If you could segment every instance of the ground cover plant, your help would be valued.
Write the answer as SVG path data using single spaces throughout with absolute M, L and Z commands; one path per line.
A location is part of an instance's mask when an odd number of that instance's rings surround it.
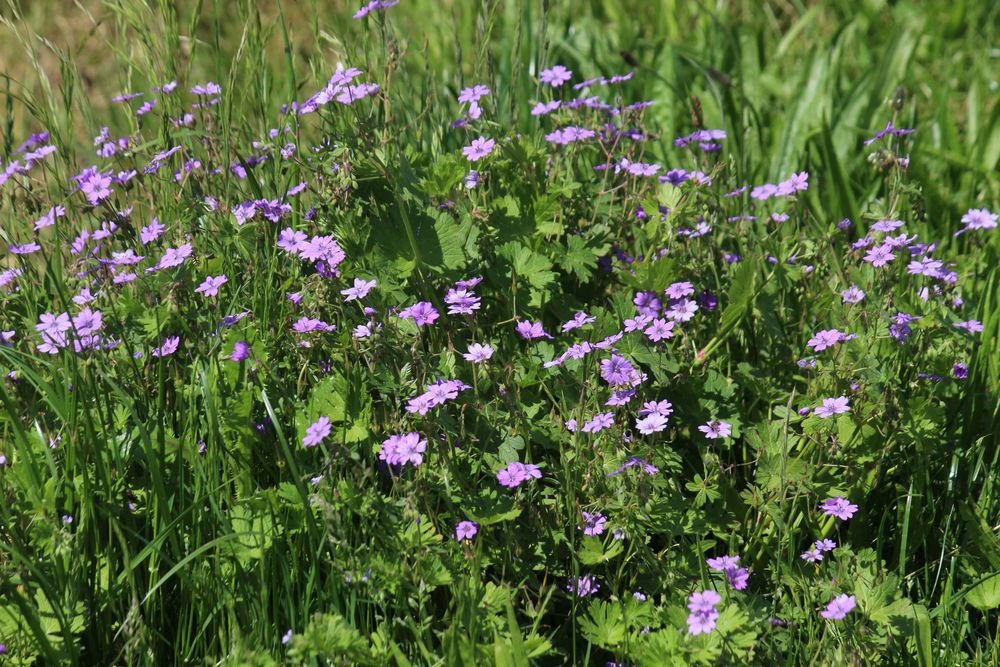
M 173 3 L 120 0 L 76 6 L 80 32 L 58 41 L 45 35 L 68 27 L 34 6 L 3 9 L 4 107 L 0 164 L 0 658 L 12 664 L 440 665 L 997 664 L 1000 572 L 997 427 L 1000 179 L 999 8 L 988 3 L 476 3 Z

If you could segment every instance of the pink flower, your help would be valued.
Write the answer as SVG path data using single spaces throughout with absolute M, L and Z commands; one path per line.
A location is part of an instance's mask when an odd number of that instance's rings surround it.
M 377 284 L 376 280 L 367 281 L 356 277 L 353 282 L 353 287 L 342 290 L 340 293 L 345 296 L 345 302 L 364 298 Z
M 636 427 L 642 434 L 647 435 L 662 431 L 666 428 L 668 420 L 666 416 L 654 412 L 643 418 L 636 420 Z
M 306 434 L 302 440 L 303 446 L 308 447 L 312 447 L 321 444 L 326 437 L 330 435 L 331 429 L 330 420 L 325 416 L 320 416 L 316 421 L 307 428 Z
M 814 413 L 824 419 L 831 417 L 837 414 L 842 414 L 849 411 L 849 401 L 847 397 L 841 396 L 840 397 L 823 399 L 822 406 L 815 408 Z
M 643 331 L 644 335 L 653 342 L 659 342 L 660 340 L 671 339 L 674 335 L 673 330 L 675 326 L 675 322 L 662 319 L 656 318 L 649 327 Z
M 206 297 L 212 297 L 217 296 L 219 287 L 228 282 L 228 277 L 224 274 L 216 277 L 209 276 L 201 283 L 199 287 L 195 289 L 195 293 L 201 293 Z
M 382 443 L 382 448 L 379 454 L 380 459 L 391 465 L 405 465 L 409 463 L 414 466 L 420 465 L 423 460 L 423 455 L 427 446 L 427 441 L 421 438 L 419 433 L 411 432 L 410 433 L 393 435 Z
M 540 74 L 540 81 L 553 87 L 558 87 L 571 79 L 572 75 L 572 71 L 561 65 L 557 65 L 551 68 L 543 70 Z
M 834 498 L 830 498 L 824 501 L 819 507 L 824 511 L 824 515 L 829 516 L 834 516 L 842 520 L 848 520 L 855 514 L 859 507 L 851 503 L 845 498 L 839 496 Z
M 551 338 L 553 337 L 545 332 L 541 323 L 540 322 L 534 323 L 529 320 L 525 320 L 517 323 L 516 328 L 517 333 L 523 338 L 528 340 L 542 337 Z
M 719 613 L 714 607 L 721 601 L 721 596 L 713 590 L 706 590 L 701 592 L 693 592 L 689 598 L 688 608 L 691 612 L 687 620 L 688 633 L 692 635 L 707 634 L 715 629 Z
M 439 316 L 438 311 L 428 302 L 419 302 L 399 312 L 398 317 L 402 319 L 411 319 L 416 323 L 418 327 L 432 324 Z
M 892 252 L 892 247 L 887 244 L 882 244 L 873 248 L 864 256 L 864 260 L 870 263 L 877 268 L 885 265 L 897 257 Z
M 699 431 L 705 434 L 705 437 L 709 439 L 726 438 L 730 436 L 731 432 L 731 425 L 725 421 L 714 420 L 698 427 Z
M 489 155 L 492 151 L 495 145 L 495 140 L 482 137 L 472 141 L 470 146 L 463 148 L 463 152 L 469 161 L 475 162 Z
M 475 363 L 483 362 L 491 358 L 495 350 L 489 345 L 482 345 L 478 343 L 473 343 L 468 347 L 468 351 L 462 355 L 466 360 Z
M 180 337 L 176 336 L 164 338 L 159 348 L 152 350 L 151 355 L 154 357 L 163 357 L 171 355 L 177 351 L 179 344 Z
M 841 594 L 834 598 L 820 614 L 824 618 L 830 620 L 840 620 L 846 617 L 846 615 L 856 607 L 856 598 L 852 595 Z
M 524 464 L 517 462 L 511 462 L 506 468 L 499 471 L 496 476 L 499 483 L 503 486 L 511 488 L 515 488 L 524 482 L 530 479 L 539 479 L 543 475 L 537 465 L 531 464 Z
M 455 535 L 455 539 L 459 541 L 466 540 L 470 540 L 478 533 L 478 526 L 475 522 L 469 521 L 461 521 L 456 526 Z
M 663 291 L 670 299 L 679 299 L 694 294 L 694 290 L 693 285 L 689 282 L 674 282 Z

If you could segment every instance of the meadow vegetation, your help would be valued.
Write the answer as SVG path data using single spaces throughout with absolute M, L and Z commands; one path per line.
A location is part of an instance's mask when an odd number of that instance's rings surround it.
M 974 1 L 686 2 L 672 0 L 273 2 L 198 0 L 87 0 L 55 13 L 50 4 L 9 1 L 0 11 L 0 657 L 12 664 L 437 665 L 1000 664 L 1000 509 L 998 427 L 1000 300 L 1000 4 Z

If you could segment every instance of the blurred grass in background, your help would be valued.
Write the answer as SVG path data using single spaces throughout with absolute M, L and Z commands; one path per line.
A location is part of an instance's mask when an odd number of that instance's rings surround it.
M 3 128 L 3 150 L 39 127 L 32 115 L 47 119 L 55 136 L 88 145 L 107 117 L 116 118 L 121 131 L 134 121 L 126 108 L 110 103 L 111 96 L 178 78 L 184 86 L 211 79 L 240 92 L 238 115 L 257 109 L 262 124 L 294 95 L 301 99 L 321 85 L 338 63 L 372 70 L 396 60 L 409 75 L 391 83 L 398 88 L 412 88 L 408 108 L 397 111 L 412 117 L 429 112 L 447 119 L 458 87 L 484 81 L 494 88 L 499 123 L 531 122 L 525 101 L 538 94 L 528 78 L 514 75 L 562 62 L 583 77 L 639 70 L 624 92 L 629 98 L 657 100 L 649 113 L 668 139 L 691 125 L 691 113 L 702 114 L 706 125 L 729 128 L 749 176 L 776 179 L 790 170 L 804 168 L 831 175 L 842 188 L 826 190 L 833 216 L 847 210 L 865 167 L 858 140 L 885 124 L 888 101 L 902 85 L 906 99 L 904 115 L 918 130 L 916 142 L 922 158 L 913 169 L 926 188 L 932 216 L 952 214 L 1000 191 L 996 176 L 1000 155 L 1000 3 L 976 1 L 868 2 L 702 2 L 633 0 L 569 2 L 407 0 L 394 8 L 391 19 L 409 39 L 401 43 L 350 18 L 360 4 L 328 0 L 293 2 L 220 2 L 208 0 L 78 0 L 73 4 L 7 1 L 0 50 L 0 87 L 12 90 L 13 126 Z M 287 29 L 292 53 L 285 55 L 282 25 Z M 377 34 L 380 49 L 365 48 Z

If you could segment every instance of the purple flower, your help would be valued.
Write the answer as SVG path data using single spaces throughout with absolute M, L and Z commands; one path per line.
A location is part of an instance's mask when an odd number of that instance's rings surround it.
M 870 230 L 873 231 L 877 231 L 887 233 L 895 230 L 904 225 L 904 222 L 900 220 L 890 220 L 886 219 L 884 220 L 880 220 L 871 225 Z
M 540 74 L 540 81 L 553 87 L 559 87 L 571 79 L 572 75 L 572 71 L 561 65 L 557 65 L 551 68 L 543 70 Z
M 662 340 L 673 338 L 674 335 L 673 330 L 675 325 L 675 321 L 668 321 L 660 318 L 656 318 L 649 327 L 643 331 L 644 335 L 650 340 L 654 342 L 658 342 Z
M 306 434 L 302 439 L 303 446 L 308 447 L 316 446 L 322 443 L 326 437 L 330 435 L 331 431 L 331 427 L 330 420 L 325 416 L 320 416 L 316 421 L 307 428 Z
M 907 135 L 916 131 L 914 129 L 902 128 L 895 128 L 892 123 L 892 121 L 888 121 L 886 127 L 882 130 L 876 132 L 875 136 L 864 141 L 864 145 L 867 146 L 879 140 L 888 135 Z
M 666 428 L 668 421 L 667 417 L 657 412 L 653 412 L 641 418 L 636 421 L 636 427 L 641 434 L 648 435 L 662 431 Z
M 347 302 L 364 298 L 377 284 L 376 280 L 369 281 L 358 278 L 354 278 L 353 287 L 342 290 L 339 292 L 346 297 L 343 301 Z
M 680 299 L 686 296 L 693 295 L 694 291 L 693 285 L 689 282 L 675 282 L 668 286 L 664 291 L 665 295 L 672 299 Z
M 648 315 L 640 314 L 635 317 L 625 319 L 623 323 L 624 332 L 629 333 L 636 331 L 643 331 L 644 328 L 652 322 L 654 318 Z
M 228 282 L 228 277 L 224 274 L 216 277 L 210 276 L 206 277 L 199 287 L 195 289 L 195 293 L 201 293 L 206 297 L 212 297 L 217 296 L 219 287 Z
M 846 615 L 856 607 L 856 598 L 852 595 L 841 594 L 834 598 L 820 614 L 824 618 L 830 620 L 840 620 L 846 617 Z
M 848 304 L 854 304 L 858 303 L 864 299 L 867 294 L 856 285 L 852 285 L 839 293 L 841 294 L 843 303 Z
M 825 501 L 818 507 L 823 510 L 825 516 L 834 516 L 842 520 L 849 520 L 855 513 L 859 509 L 857 505 L 852 504 L 845 498 L 839 496 L 834 498 L 830 498 Z
M 952 324 L 956 327 L 964 329 L 971 333 L 981 333 L 984 329 L 983 324 L 977 320 L 968 320 L 970 321 L 959 322 L 955 322 Z
M 731 435 L 731 425 L 724 421 L 716 420 L 712 420 L 703 425 L 699 426 L 698 430 L 705 434 L 705 437 L 709 439 L 726 438 Z
M 190 92 L 195 95 L 206 96 L 221 94 L 222 90 L 219 84 L 213 82 L 209 82 L 205 84 L 197 84 L 190 89 Z
M 645 416 L 651 414 L 658 414 L 668 418 L 673 412 L 673 405 L 667 400 L 662 400 L 660 401 L 651 401 L 645 402 L 639 412 L 639 416 Z
M 704 290 L 698 294 L 698 299 L 699 305 L 709 311 L 714 310 L 718 304 L 718 299 L 713 293 L 707 290 Z
M 306 317 L 302 317 L 292 325 L 292 331 L 296 333 L 308 333 L 317 331 L 324 332 L 334 331 L 337 325 L 329 324 L 319 319 L 315 319 Z
M 584 312 L 577 312 L 572 319 L 564 323 L 561 328 L 561 331 L 565 333 L 592 323 L 596 321 L 595 317 L 589 315 Z
M 73 318 L 73 326 L 78 336 L 89 336 L 94 334 L 102 328 L 103 324 L 102 315 L 101 311 L 92 311 L 89 307 L 84 309 Z
M 481 181 L 480 173 L 474 170 L 470 170 L 466 175 L 463 180 L 463 184 L 466 189 L 472 189 L 476 187 Z
M 65 216 L 67 210 L 62 206 L 56 206 L 51 208 L 35 222 L 34 227 L 35 231 L 54 225 L 56 218 Z
M 143 227 L 140 231 L 140 240 L 143 245 L 147 245 L 158 238 L 166 230 L 165 226 L 160 223 L 155 216 L 150 225 Z
M 549 134 L 545 135 L 545 139 L 550 142 L 559 145 L 567 145 L 574 142 L 593 138 L 597 135 L 593 130 L 577 127 L 570 126 L 560 130 L 556 130 Z
M 652 318 L 658 316 L 662 304 L 655 292 L 649 291 L 636 293 L 633 302 L 638 312 L 642 315 Z
M 356 20 L 363 18 L 373 11 L 382 10 L 386 10 L 399 4 L 399 0 L 371 0 L 366 5 L 361 8 L 351 17 Z
M 666 312 L 666 317 L 673 320 L 684 322 L 691 320 L 699 307 L 697 303 L 689 299 L 683 299 L 678 302 L 670 306 Z
M 85 169 L 72 179 L 77 182 L 79 190 L 84 193 L 90 205 L 95 206 L 112 194 L 111 185 L 112 181 L 110 172 L 104 173 L 99 172 L 96 166 L 92 166 Z
M 818 332 L 807 342 L 807 346 L 816 351 L 822 351 L 839 343 L 854 338 L 855 334 L 845 334 L 836 329 L 822 330 Z
M 192 254 L 192 246 L 189 242 L 176 248 L 168 248 L 155 266 L 145 270 L 149 272 L 170 268 L 182 265 Z
M 597 536 L 602 534 L 605 530 L 605 525 L 608 518 L 599 512 L 592 513 L 584 511 L 582 513 L 584 524 L 582 528 L 585 535 L 590 536 Z
M 298 254 L 307 241 L 308 237 L 304 232 L 298 231 L 291 228 L 285 228 L 279 234 L 277 245 L 281 249 L 294 254 Z
M 492 151 L 495 145 L 495 139 L 487 139 L 481 136 L 477 139 L 473 140 L 472 144 L 463 148 L 463 153 L 469 161 L 475 162 L 489 155 Z
M 609 385 L 614 387 L 633 386 L 640 384 L 642 380 L 639 374 L 633 365 L 624 357 L 618 354 L 612 354 L 609 359 L 605 359 L 600 362 L 600 370 L 601 376 Z
M 463 89 L 460 93 L 458 100 L 461 103 L 473 103 L 477 102 L 484 96 L 491 94 L 491 90 L 484 85 L 478 84 L 472 87 Z
M 528 340 L 545 337 L 546 338 L 551 338 L 553 337 L 545 332 L 541 323 L 540 322 L 534 323 L 529 320 L 525 320 L 517 323 L 516 328 L 517 333 L 523 338 Z
M 812 563 L 821 562 L 824 558 L 822 551 L 815 547 L 804 552 L 800 556 L 800 558 L 808 562 Z
M 466 289 L 458 289 L 450 288 L 447 293 L 444 300 L 448 307 L 448 314 L 466 314 L 471 315 L 481 307 L 481 301 L 479 297 L 472 292 Z
M 770 184 L 765 184 L 752 188 L 750 197 L 762 201 L 769 199 L 777 193 L 777 186 Z
M 727 135 L 725 131 L 720 129 L 702 129 L 685 136 L 679 137 L 674 140 L 674 145 L 678 147 L 685 147 L 692 143 L 709 142 L 716 142 L 726 139 Z
M 462 355 L 466 360 L 475 363 L 483 362 L 491 358 L 495 350 L 489 345 L 484 345 L 477 343 L 473 343 L 468 347 L 468 351 Z
M 248 343 L 244 341 L 239 341 L 234 344 L 234 348 L 231 354 L 230 359 L 235 362 L 241 362 L 245 360 L 249 357 L 250 347 Z
M 545 115 L 554 111 L 561 106 L 561 100 L 553 100 L 547 103 L 541 102 L 537 103 L 531 110 L 531 115 L 536 116 Z
M 833 398 L 824 398 L 821 406 L 815 408 L 814 413 L 824 419 L 831 417 L 837 414 L 842 414 L 849 411 L 849 402 L 848 398 L 844 396 Z
M 307 242 L 300 243 L 298 252 L 301 257 L 309 261 L 323 262 L 331 269 L 335 269 L 336 266 L 346 258 L 346 255 L 335 239 L 331 236 L 314 236 Z
M 470 540 L 478 533 L 478 525 L 474 522 L 465 520 L 458 523 L 455 530 L 455 539 L 459 541 Z
M 567 590 L 579 597 L 587 597 L 597 592 L 601 587 L 591 575 L 585 575 L 571 580 L 567 585 Z
M 9 249 L 10 253 L 16 255 L 23 255 L 32 254 L 37 251 L 41 250 L 41 246 L 35 242 L 31 242 L 24 244 L 15 244 L 10 246 Z
M 432 324 L 440 315 L 430 302 L 419 302 L 399 312 L 397 316 L 402 319 L 412 319 L 418 327 Z
M 524 464 L 517 462 L 510 462 L 506 468 L 499 471 L 496 475 L 498 482 L 503 486 L 510 488 L 515 488 L 524 482 L 530 479 L 539 479 L 543 475 L 537 465 L 531 464 Z
M 986 208 L 980 209 L 970 209 L 961 217 L 961 222 L 965 223 L 965 227 L 954 234 L 955 237 L 967 231 L 977 229 L 992 229 L 997 227 L 1000 215 L 993 213 Z
M 428 384 L 425 393 L 409 400 L 406 410 L 411 413 L 426 414 L 430 409 L 443 404 L 458 397 L 459 392 L 471 388 L 460 380 L 440 380 L 434 383 Z
M 721 596 L 713 590 L 706 590 L 701 592 L 693 592 L 689 598 L 688 608 L 691 612 L 687 620 L 688 634 L 697 635 L 714 631 L 719 614 L 715 607 L 721 600 Z
M 896 255 L 892 253 L 892 247 L 887 243 L 874 247 L 862 258 L 877 268 L 885 265 L 895 259 Z
M 749 572 L 746 568 L 741 567 L 727 570 L 725 572 L 729 585 L 735 590 L 745 590 L 748 584 Z
M 957 379 L 966 379 L 968 376 L 968 367 L 962 363 L 957 362 L 953 364 L 952 371 L 953 376 Z
M 414 466 L 420 465 L 423 460 L 423 455 L 427 446 L 427 441 L 421 438 L 419 433 L 415 432 L 393 435 L 383 442 L 379 455 L 380 459 L 391 465 L 404 465 L 408 463 Z
M 629 468 L 639 466 L 646 475 L 654 475 L 659 472 L 658 468 L 642 459 L 635 457 L 630 457 L 624 464 L 614 471 L 607 474 L 607 476 L 614 476 L 620 474 Z
M 68 313 L 63 313 L 56 315 L 48 313 L 44 313 L 39 316 L 40 323 L 35 326 L 35 330 L 40 333 L 43 343 L 37 347 L 40 352 L 51 354 L 57 354 L 59 350 L 69 345 L 65 334 L 73 327 Z
M 152 350 L 151 355 L 154 357 L 164 357 L 174 354 L 178 349 L 180 338 L 176 336 L 164 338 L 159 347 Z
M 581 430 L 584 433 L 597 433 L 611 427 L 614 423 L 613 413 L 612 412 L 596 414 L 592 419 L 585 423 Z

